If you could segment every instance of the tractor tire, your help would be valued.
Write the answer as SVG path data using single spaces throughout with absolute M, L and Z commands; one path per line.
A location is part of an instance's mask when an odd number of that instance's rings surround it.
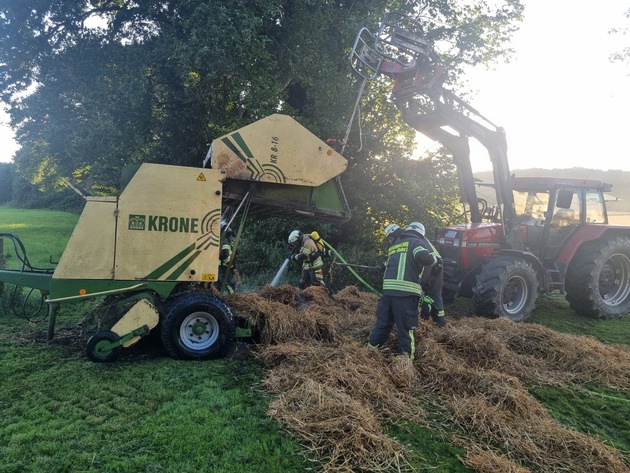
M 90 337 L 87 343 L 86 348 L 87 355 L 90 360 L 94 362 L 108 362 L 116 360 L 119 356 L 122 350 L 122 346 L 117 346 L 113 348 L 106 348 L 110 343 L 117 342 L 120 338 L 117 334 L 111 331 L 102 331 L 96 333 Z
M 162 343 L 167 353 L 175 359 L 196 359 L 200 360 L 220 358 L 226 355 L 234 340 L 236 320 L 229 308 L 222 300 L 209 294 L 199 293 L 191 293 L 179 297 L 171 304 L 161 325 L 160 334 Z
M 565 280 L 566 299 L 569 303 L 572 310 L 581 315 L 604 319 L 611 319 L 618 318 L 630 311 L 630 237 L 620 237 L 587 245 L 579 250 L 568 267 Z
M 527 260 L 506 255 L 497 257 L 484 264 L 480 272 L 476 277 L 476 282 L 473 288 L 473 295 L 472 300 L 477 315 L 500 317 L 506 317 L 515 322 L 522 322 L 529 318 L 534 308 L 538 294 L 538 285 L 536 272 Z

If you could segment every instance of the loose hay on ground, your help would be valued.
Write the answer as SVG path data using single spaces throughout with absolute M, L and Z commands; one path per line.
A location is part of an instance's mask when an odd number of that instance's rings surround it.
M 272 306 L 254 298 L 255 305 L 243 298 L 243 311 L 266 324 L 268 332 L 266 339 L 276 344 L 259 347 L 259 356 L 269 366 L 265 385 L 280 396 L 269 413 L 300 436 L 312 451 L 319 455 L 328 471 L 371 470 L 404 466 L 408 453 L 392 439 L 383 436 L 379 422 L 392 419 L 405 419 L 420 423 L 427 422 L 418 400 L 429 397 L 441 405 L 447 418 L 432 426 L 439 431 L 445 421 L 467 433 L 467 437 L 456 437 L 454 441 L 466 449 L 465 464 L 480 471 L 522 471 L 625 472 L 630 470 L 622 454 L 592 437 L 572 431 L 554 421 L 544 407 L 529 394 L 523 383 L 566 387 L 588 380 L 623 389 L 630 386 L 630 352 L 623 348 L 608 346 L 591 338 L 566 335 L 535 325 L 513 323 L 506 319 L 452 318 L 446 330 L 422 323 L 416 362 L 411 364 L 387 351 L 373 351 L 366 348 L 367 335 L 374 322 L 376 297 L 348 288 L 331 298 L 318 292 L 297 294 L 291 289 L 288 296 L 278 288 L 264 297 L 280 296 L 283 302 Z M 332 336 L 326 338 L 310 324 L 314 320 Z M 268 322 L 274 315 L 285 320 L 278 322 Z M 339 439 L 343 435 L 352 437 L 352 442 Z M 302 306 L 308 300 L 308 310 Z
M 478 445 L 473 445 L 467 449 L 464 461 L 467 465 L 481 473 L 531 473 L 531 471 L 517 463 L 515 463 L 500 453 Z
M 399 388 L 397 375 L 393 375 L 389 365 L 389 357 L 381 353 L 353 343 L 336 346 L 325 346 L 314 344 L 304 344 L 301 351 L 292 343 L 262 349 L 260 355 L 262 359 L 276 361 L 279 353 L 285 348 L 283 364 L 274 367 L 267 375 L 266 384 L 271 391 L 277 393 L 296 388 L 310 380 L 323 384 L 344 392 L 353 398 L 363 401 L 374 413 L 373 415 L 381 419 L 403 418 L 411 421 L 420 422 L 424 415 L 417 400 Z M 321 416 L 326 416 L 327 412 L 322 412 Z
M 375 472 L 408 469 L 404 459 L 404 449 L 400 444 L 386 435 L 374 414 L 365 404 L 342 391 L 308 378 L 304 383 L 282 394 L 270 405 L 269 414 L 288 428 L 298 433 L 317 457 L 321 459 L 325 471 L 370 471 Z
M 262 292 L 255 294 L 236 294 L 227 298 L 228 303 L 237 314 L 250 320 L 258 332 L 261 344 L 275 344 L 297 339 L 310 340 L 332 341 L 335 337 L 333 320 L 320 310 L 313 310 L 313 304 L 306 304 L 295 289 L 290 286 L 283 286 L 275 289 L 268 285 Z
M 489 319 L 470 317 L 458 321 L 443 331 L 435 331 L 435 339 L 450 353 L 457 356 L 462 362 L 472 366 L 491 368 L 517 376 L 527 382 L 543 385 L 561 385 L 571 382 L 580 382 L 595 381 L 609 387 L 626 389 L 630 387 L 630 350 L 624 347 L 606 345 L 591 337 L 560 333 L 536 324 L 518 324 L 506 319 Z

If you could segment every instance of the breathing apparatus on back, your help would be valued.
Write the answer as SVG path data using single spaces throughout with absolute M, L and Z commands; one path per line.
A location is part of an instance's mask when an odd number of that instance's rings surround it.
M 323 255 L 324 255 L 328 252 L 327 251 L 322 238 L 320 236 L 317 231 L 314 231 L 309 234 L 310 238 L 314 241 L 317 247 L 318 252 Z

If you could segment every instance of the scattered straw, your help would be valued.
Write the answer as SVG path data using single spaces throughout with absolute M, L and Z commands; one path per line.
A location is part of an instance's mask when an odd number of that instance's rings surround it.
M 260 293 L 243 295 L 237 294 L 230 296 L 227 300 L 233 310 L 245 317 L 249 318 L 257 329 L 261 344 L 274 344 L 296 339 L 311 340 L 332 341 L 335 337 L 333 323 L 329 316 L 320 310 L 312 310 L 316 306 L 307 303 L 307 295 L 302 293 L 290 286 L 283 286 L 277 289 L 267 285 Z M 307 294 L 312 301 L 318 297 L 329 297 L 323 288 L 316 288 Z M 317 296 L 317 290 L 321 292 L 321 296 Z
M 263 343 L 256 352 L 268 368 L 265 384 L 278 397 L 269 410 L 270 415 L 298 435 L 327 471 L 383 471 L 409 468 L 410 454 L 399 443 L 385 435 L 382 423 L 400 419 L 429 425 L 440 432 L 443 424 L 454 426 L 466 435 L 452 436 L 454 443 L 465 449 L 463 463 L 481 472 L 628 472 L 630 467 L 620 452 L 593 437 L 569 429 L 556 422 L 526 389 L 524 385 L 570 386 L 592 380 L 610 388 L 630 389 L 630 349 L 602 344 L 593 338 L 561 334 L 534 324 L 516 324 L 506 319 L 450 318 L 447 328 L 439 329 L 433 324 L 420 323 L 415 361 L 392 353 L 395 337 L 391 337 L 386 350 L 368 350 L 366 343 L 375 319 L 376 296 L 349 287 L 332 297 L 319 287 L 302 291 L 286 286 L 278 288 L 267 287 L 257 294 L 231 296 L 229 303 L 236 312 L 251 319 L 260 332 Z M 426 420 L 421 404 L 422 399 L 437 403 L 445 417 L 439 423 Z
M 472 445 L 467 448 L 466 454 L 463 460 L 467 466 L 476 470 L 481 473 L 532 473 L 530 470 L 512 461 L 498 452 L 479 445 Z
M 291 430 L 297 431 L 307 444 L 310 451 L 321 460 L 325 471 L 369 471 L 374 472 L 406 469 L 403 448 L 395 441 L 385 435 L 382 428 L 373 411 L 360 401 L 340 390 L 308 378 L 301 385 L 282 394 L 270 405 L 269 414 Z

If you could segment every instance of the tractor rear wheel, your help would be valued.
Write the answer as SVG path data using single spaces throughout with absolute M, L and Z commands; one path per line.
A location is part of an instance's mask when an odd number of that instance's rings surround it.
M 535 305 L 538 293 L 537 275 L 530 262 L 524 259 L 505 255 L 500 255 L 484 264 L 480 272 L 477 276 L 473 291 L 472 301 L 477 315 L 486 315 L 501 317 L 506 317 L 515 322 L 521 322 L 530 317 Z
M 226 304 L 220 299 L 209 294 L 199 293 L 191 293 L 179 297 L 173 301 L 168 310 L 165 318 L 162 322 L 160 334 L 163 346 L 169 355 L 177 359 L 211 359 L 225 356 L 234 340 L 235 328 L 235 318 Z
M 597 318 L 608 319 L 617 318 L 630 311 L 630 237 L 618 237 L 617 238 L 586 245 L 579 250 L 567 270 L 565 281 L 566 297 L 572 309 L 579 314 Z

